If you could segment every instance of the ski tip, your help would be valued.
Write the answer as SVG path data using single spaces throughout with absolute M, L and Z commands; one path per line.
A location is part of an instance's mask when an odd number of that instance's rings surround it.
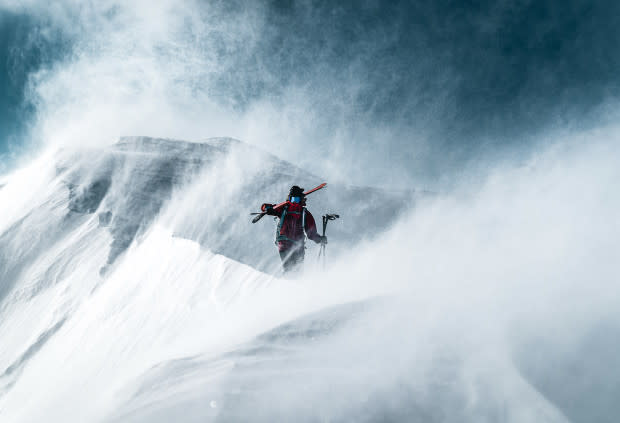
M 304 195 L 307 195 L 311 193 L 321 189 L 328 185 L 326 184 L 328 183 L 323 183 L 318 186 L 312 189 L 305 192 L 304 191 Z
M 259 214 L 255 216 L 252 220 L 252 223 L 255 223 L 259 221 L 265 214 L 263 213 L 264 214 Z

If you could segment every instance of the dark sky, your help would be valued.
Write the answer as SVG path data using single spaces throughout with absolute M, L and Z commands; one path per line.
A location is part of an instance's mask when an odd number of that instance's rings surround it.
M 17 17 L 2 13 L 0 17 L 0 57 L 1 61 L 0 74 L 0 153 L 6 150 L 8 137 L 19 132 L 20 126 L 19 121 L 22 117 L 20 113 L 25 85 L 26 73 L 38 66 L 37 59 L 22 57 L 22 52 L 18 52 L 19 46 L 23 44 L 23 37 L 27 36 L 27 30 Z M 38 53 L 29 53 L 35 55 Z
M 613 1 L 560 0 L 548 1 L 457 1 L 435 0 L 409 1 L 278 1 L 267 2 L 262 12 L 266 23 L 252 54 L 239 54 L 219 77 L 219 82 L 211 90 L 212 96 L 228 106 L 243 110 L 259 98 L 276 95 L 290 84 L 312 84 L 321 105 L 329 104 L 329 98 L 344 98 L 353 114 L 347 117 L 387 126 L 423 128 L 437 152 L 448 151 L 464 160 L 481 149 L 517 146 L 547 126 L 581 127 L 597 123 L 599 107 L 606 102 L 617 100 L 620 93 L 620 3 Z M 40 22 L 29 17 L 0 12 L 0 151 L 4 151 L 11 137 L 18 142 L 33 114 L 33 106 L 23 102 L 28 74 L 67 58 L 72 41 L 64 38 L 62 30 L 41 33 Z M 221 2 L 223 14 L 233 16 L 248 5 L 243 2 Z M 407 148 L 405 136 L 398 147 Z
M 478 143 L 500 143 L 523 142 L 523 137 L 550 124 L 582 126 L 596 117 L 597 106 L 620 95 L 620 3 L 611 1 L 455 1 L 435 0 L 375 2 L 342 1 L 336 6 L 331 1 L 315 1 L 309 4 L 290 1 L 274 1 L 270 19 L 278 30 L 265 39 L 265 48 L 276 60 L 270 60 L 275 72 L 285 78 L 302 78 L 319 74 L 336 87 L 352 76 L 360 79 L 367 85 L 352 100 L 361 112 L 376 120 L 396 124 L 407 122 L 430 130 L 435 143 L 453 149 L 475 149 Z
M 0 9 L 0 154 L 5 153 L 11 144 L 12 148 L 18 148 L 28 123 L 34 116 L 35 109 L 34 105 L 26 100 L 26 94 L 29 75 L 62 59 L 66 56 L 68 47 L 68 40 L 64 40 L 60 31 L 55 31 L 42 33 L 42 27 L 41 22 L 24 15 L 5 12 Z

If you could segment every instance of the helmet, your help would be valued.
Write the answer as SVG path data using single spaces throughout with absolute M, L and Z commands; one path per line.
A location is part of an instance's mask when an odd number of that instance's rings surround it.
M 300 187 L 295 185 L 296 186 L 292 186 L 289 192 L 289 196 L 303 196 L 304 194 L 304 189 Z
M 296 186 L 292 186 L 289 192 L 288 200 L 291 201 L 295 202 L 302 203 L 304 198 L 304 189 L 299 187 L 299 186 L 294 185 Z M 295 200 L 297 201 L 292 201 Z

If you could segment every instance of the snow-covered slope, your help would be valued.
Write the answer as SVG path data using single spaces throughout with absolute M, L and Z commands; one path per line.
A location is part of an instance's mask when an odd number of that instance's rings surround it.
M 317 217 L 326 212 L 339 212 L 341 219 L 330 224 L 327 271 L 316 265 L 316 246 L 308 245 L 306 273 L 297 279 L 281 279 L 273 239 L 274 224 L 267 218 L 252 226 L 249 214 L 263 202 L 281 201 L 292 183 L 308 188 L 323 182 L 320 178 L 234 139 L 212 139 L 197 143 L 147 138 L 128 138 L 103 149 L 57 151 L 45 155 L 0 182 L 0 422 L 66 421 L 157 422 L 182 421 L 303 421 L 546 422 L 585 421 L 597 408 L 602 422 L 617 414 L 618 357 L 614 334 L 618 334 L 614 255 L 618 248 L 617 201 L 605 191 L 619 172 L 611 154 L 591 153 L 601 164 L 594 175 L 582 156 L 536 170 L 520 169 L 492 181 L 470 202 L 438 197 L 412 216 L 405 213 L 420 198 L 416 192 L 396 193 L 333 184 L 309 198 L 309 208 Z M 574 187 L 565 183 L 568 177 L 588 198 L 574 204 Z
M 257 211 L 262 202 L 278 202 L 284 199 L 289 187 L 293 184 L 309 187 L 320 184 L 321 179 L 273 156 L 232 139 L 211 139 L 201 143 L 134 137 L 126 138 L 106 149 L 61 152 L 45 164 L 46 170 L 34 166 L 29 172 L 37 174 L 37 186 L 10 187 L 6 196 L 12 199 L 14 195 L 31 195 L 33 199 L 18 212 L 19 220 L 3 219 L 2 225 L 12 224 L 4 231 L 0 243 L 7 252 L 2 275 L 6 280 L 15 280 L 27 257 L 16 259 L 16 253 L 38 258 L 41 252 L 57 246 L 61 238 L 82 228 L 86 223 L 106 230 L 84 232 L 84 236 L 97 232 L 106 232 L 112 238 L 104 268 L 114 263 L 136 237 L 147 230 L 157 216 L 172 228 L 175 236 L 194 240 L 206 248 L 262 270 L 273 271 L 278 262 L 273 250 L 273 231 L 266 231 L 270 218 L 255 226 L 249 224 L 249 211 Z M 330 249 L 334 253 L 350 244 L 375 235 L 394 221 L 397 213 L 415 200 L 410 192 L 405 199 L 401 192 L 391 194 L 370 188 L 347 187 L 330 184 L 329 188 L 309 198 L 309 208 L 320 222 L 322 212 L 339 212 L 343 218 L 329 228 L 334 241 Z M 22 231 L 37 237 L 35 249 L 6 246 L 23 241 Z M 45 231 L 33 230 L 43 225 L 50 225 Z
M 311 301 L 295 302 L 305 291 L 260 270 L 277 273 L 278 258 L 273 243 L 273 229 L 268 219 L 251 226 L 249 213 L 265 201 L 279 202 L 293 183 L 308 186 L 321 182 L 320 178 L 233 139 L 212 139 L 199 143 L 146 138 L 125 138 L 106 149 L 53 152 L 8 178 L 0 189 L 0 340 L 0 412 L 3 421 L 98 421 L 133 405 L 135 383 L 167 362 L 202 354 L 212 355 L 317 306 Z M 324 211 L 338 211 L 343 218 L 330 228 L 330 253 L 336 254 L 389 226 L 396 216 L 381 204 L 403 204 L 402 197 L 366 188 L 363 199 L 356 192 L 362 189 L 332 185 L 308 201 L 317 218 Z M 270 290 L 277 290 L 276 301 L 266 299 Z M 353 229 L 358 222 L 364 225 L 363 234 Z

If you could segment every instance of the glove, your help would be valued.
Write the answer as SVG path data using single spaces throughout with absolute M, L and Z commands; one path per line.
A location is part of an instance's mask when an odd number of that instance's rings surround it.
M 265 203 L 263 205 L 262 203 L 261 210 L 263 212 L 267 212 L 273 209 L 273 204 Z
M 322 244 L 326 244 L 328 243 L 327 238 L 326 236 L 319 236 L 320 240 L 319 238 L 319 243 Z

